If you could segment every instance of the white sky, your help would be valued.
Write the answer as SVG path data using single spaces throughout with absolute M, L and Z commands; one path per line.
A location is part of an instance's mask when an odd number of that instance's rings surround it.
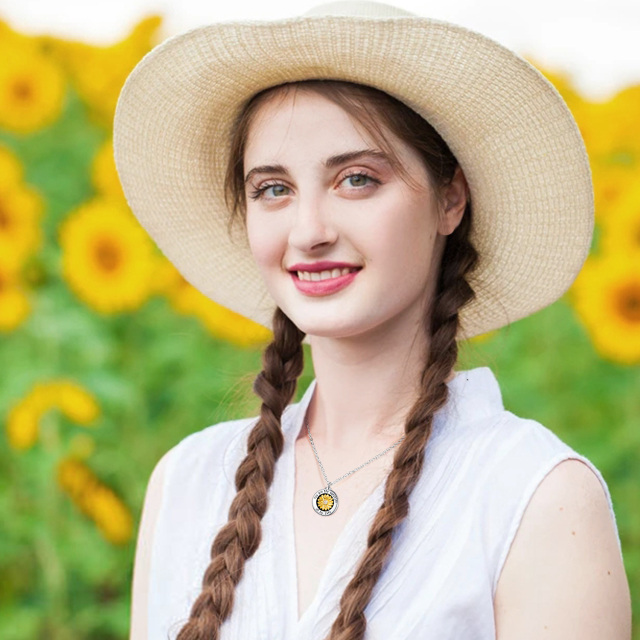
M 640 82 L 640 0 L 476 0 L 391 0 L 392 4 L 421 15 L 454 22 L 481 32 L 523 55 L 533 56 L 543 65 L 569 72 L 578 90 L 592 100 L 606 99 L 622 87 Z M 215 0 L 0 0 L 0 18 L 24 33 L 57 35 L 98 44 L 108 44 L 124 37 L 139 19 L 151 12 L 164 16 L 163 38 L 200 25 L 223 20 L 264 20 L 296 16 L 318 4 L 321 0 L 287 0 L 219 2 Z

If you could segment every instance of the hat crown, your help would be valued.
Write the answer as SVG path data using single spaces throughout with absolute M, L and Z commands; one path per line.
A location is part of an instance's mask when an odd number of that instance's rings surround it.
M 335 1 L 322 3 L 313 7 L 303 14 L 303 16 L 336 16 L 369 17 L 378 18 L 415 16 L 416 14 L 394 6 L 385 3 L 369 0 L 337 0 Z

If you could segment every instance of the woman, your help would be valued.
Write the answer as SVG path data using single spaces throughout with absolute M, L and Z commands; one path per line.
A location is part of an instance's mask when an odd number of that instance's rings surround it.
M 457 26 L 416 17 L 384 4 L 365 2 L 322 5 L 301 18 L 269 23 L 222 23 L 177 36 L 148 54 L 128 79 L 118 103 L 114 133 L 115 156 L 123 186 L 134 213 L 189 281 L 215 300 L 274 329 L 253 389 L 262 400 L 260 415 L 217 424 L 186 438 L 164 456 L 150 478 L 136 556 L 131 638 L 346 638 L 629 639 L 630 601 L 612 503 L 605 480 L 595 466 L 540 424 L 505 411 L 496 379 L 488 367 L 456 372 L 458 341 L 507 324 L 552 303 L 568 288 L 588 253 L 593 223 L 590 174 L 581 138 L 563 101 L 535 69 L 497 44 Z M 303 341 L 309 342 L 316 376 L 298 403 L 291 404 L 303 366 Z

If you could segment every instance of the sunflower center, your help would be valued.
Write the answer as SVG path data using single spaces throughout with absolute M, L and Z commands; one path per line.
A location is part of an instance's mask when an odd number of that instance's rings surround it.
M 101 267 L 108 271 L 112 271 L 117 268 L 121 260 L 121 254 L 118 248 L 114 243 L 107 239 L 103 239 L 98 242 L 96 249 L 96 257 L 97 261 Z
M 9 226 L 9 217 L 6 211 L 3 207 L 1 200 L 0 202 L 0 229 L 7 229 Z
M 28 82 L 24 80 L 17 80 L 13 85 L 13 94 L 17 99 L 22 101 L 26 101 L 31 98 L 32 94 L 32 88 Z
M 632 283 L 622 288 L 618 291 L 617 304 L 617 308 L 619 312 L 625 320 L 636 323 L 640 321 L 640 284 Z

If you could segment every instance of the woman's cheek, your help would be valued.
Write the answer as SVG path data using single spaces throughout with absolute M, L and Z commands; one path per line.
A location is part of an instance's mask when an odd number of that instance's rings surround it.
M 247 215 L 247 236 L 251 252 L 257 265 L 261 267 L 267 264 L 271 250 L 270 246 L 269 236 L 265 227 L 256 217 Z

